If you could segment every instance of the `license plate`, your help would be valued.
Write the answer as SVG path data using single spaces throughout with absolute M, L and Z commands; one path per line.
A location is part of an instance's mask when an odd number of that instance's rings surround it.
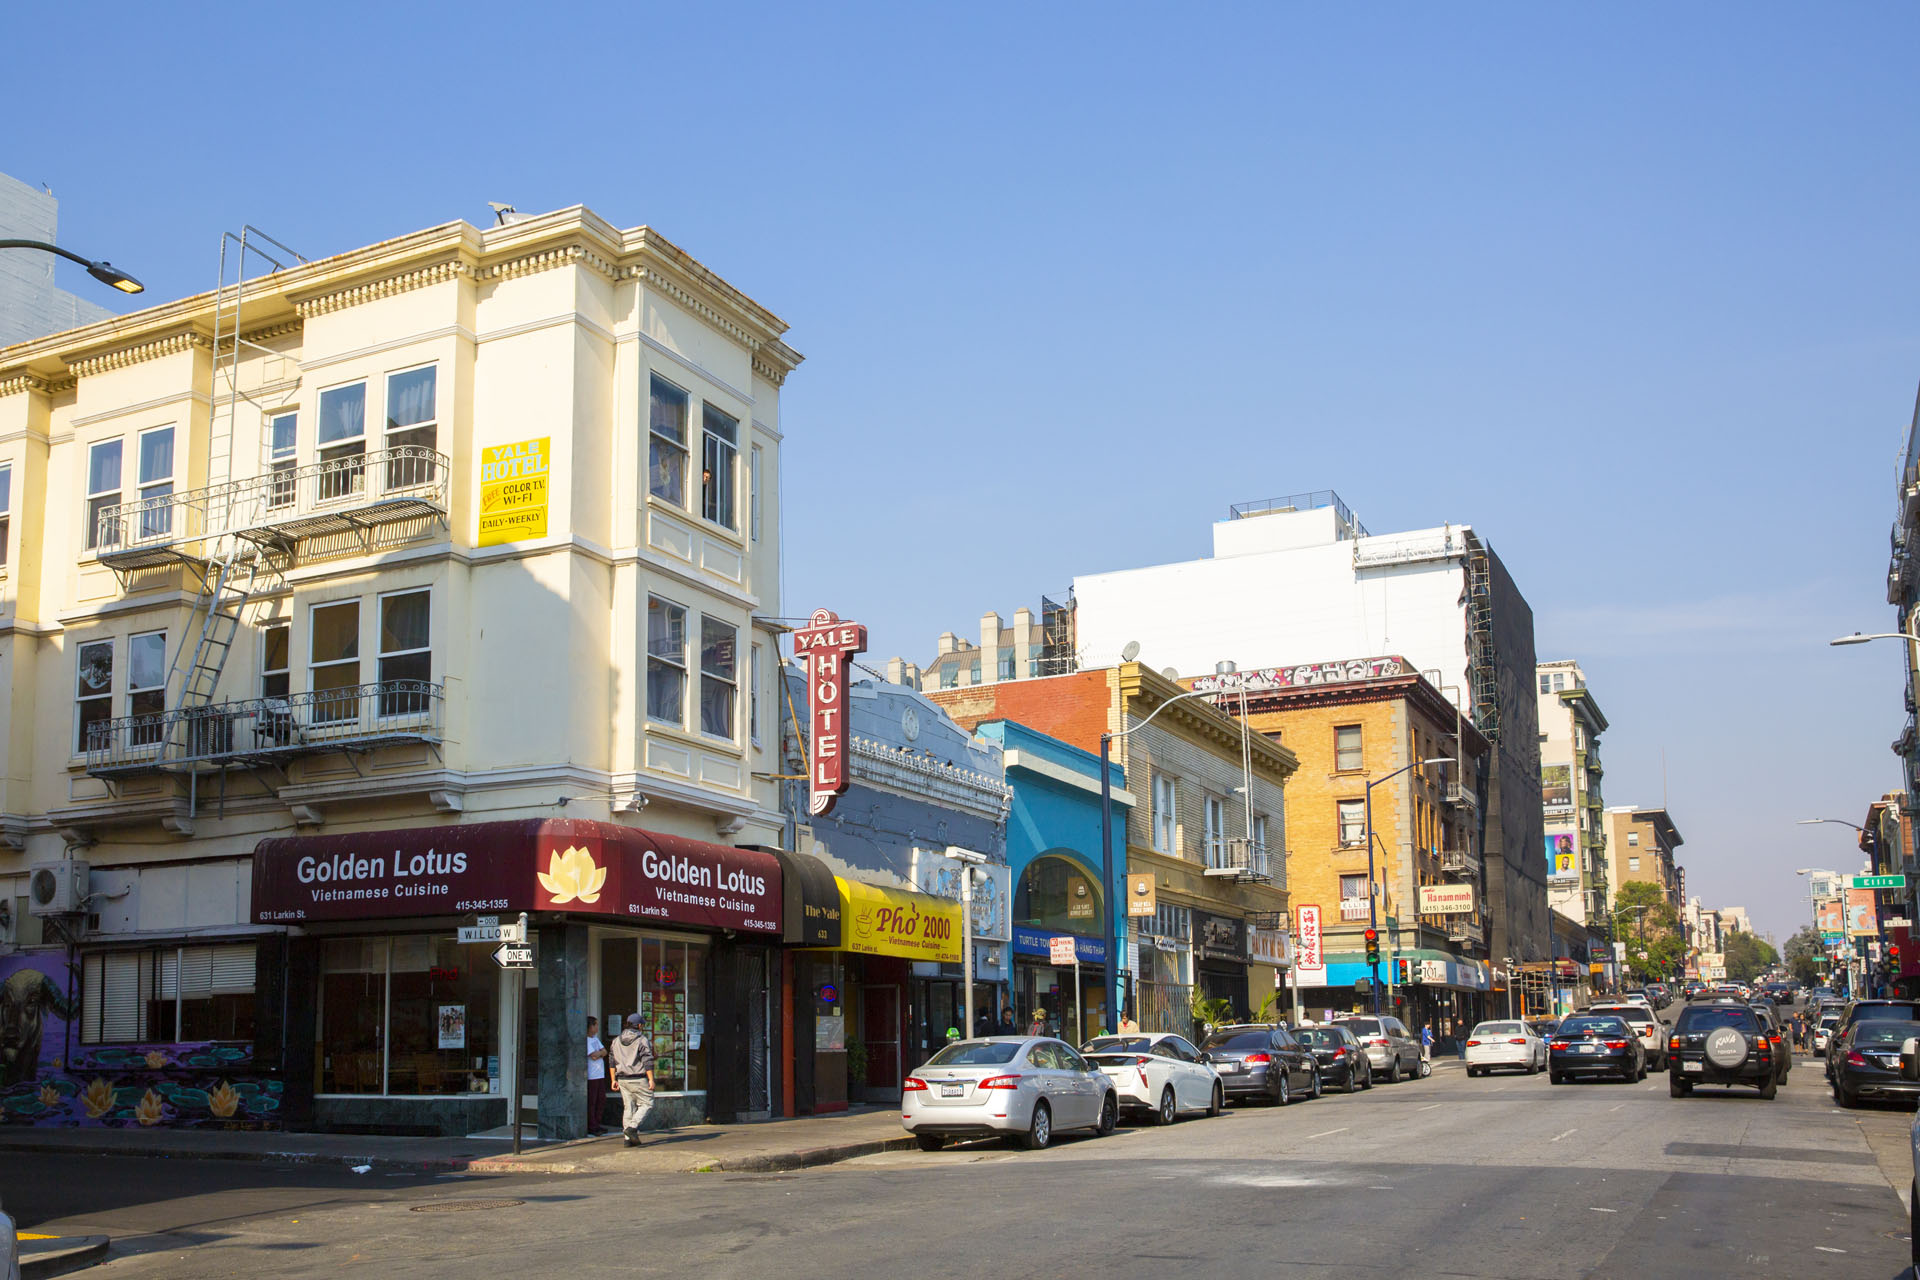
M 1682 1061 L 1682 1068 L 1684 1072 L 1704 1072 L 1704 1064 L 1697 1061 Z
M 1219 1071 L 1224 1074 L 1233 1074 L 1241 1072 L 1244 1068 L 1242 1063 L 1230 1061 L 1219 1064 Z
M 964 1090 L 964 1084 L 960 1082 L 943 1082 L 940 1087 L 940 1093 L 942 1097 L 962 1097 Z
M 1577 1047 L 1577 1052 L 1583 1054 L 1593 1054 L 1597 1052 L 1596 1046 L 1590 1045 L 1582 1045 Z

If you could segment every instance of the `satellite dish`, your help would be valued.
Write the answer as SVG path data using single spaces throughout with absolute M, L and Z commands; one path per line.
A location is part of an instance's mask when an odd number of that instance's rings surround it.
M 1170 666 L 1161 670 L 1161 675 L 1171 682 L 1176 682 L 1180 679 L 1176 668 Z
M 1141 647 L 1138 641 L 1130 640 L 1122 648 L 1120 654 L 1122 662 L 1132 662 L 1138 657 Z

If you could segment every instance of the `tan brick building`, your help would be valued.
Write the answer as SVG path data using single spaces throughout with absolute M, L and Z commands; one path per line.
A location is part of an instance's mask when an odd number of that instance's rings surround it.
M 1403 658 L 1388 657 L 1204 677 L 1187 683 L 1223 691 L 1222 708 L 1238 713 L 1238 679 L 1245 676 L 1248 720 L 1260 733 L 1283 743 L 1300 762 L 1289 783 L 1287 882 L 1293 904 L 1320 906 L 1328 971 L 1325 988 L 1307 992 L 1308 1008 L 1371 1005 L 1353 991 L 1353 978 L 1365 974 L 1363 933 L 1372 920 L 1381 939 L 1381 975 L 1410 1024 L 1476 1018 L 1491 980 L 1487 964 L 1480 815 L 1489 743 L 1422 674 Z M 1421 890 L 1448 887 L 1471 889 L 1471 912 L 1420 914 Z M 1373 844 L 1371 912 L 1367 833 L 1369 780 L 1374 782 L 1371 807 Z M 1450 758 L 1464 762 L 1417 765 Z
M 1128 788 L 1139 800 L 1131 809 L 1116 805 L 1114 820 L 1126 822 L 1126 873 L 1154 875 L 1157 914 L 1130 919 L 1126 965 L 1140 985 L 1138 1015 L 1143 1028 L 1182 1016 L 1189 991 L 1229 1000 L 1240 1015 L 1256 1012 L 1277 986 L 1278 926 L 1288 915 L 1285 784 L 1298 766 L 1293 751 L 1256 733 L 1246 740 L 1252 776 L 1251 797 L 1244 795 L 1242 726 L 1201 698 L 1181 699 L 1182 687 L 1136 662 L 1117 667 L 959 688 L 922 690 L 968 729 L 991 720 L 1014 721 L 1089 751 L 1098 751 L 1101 733 L 1129 733 L 1113 741 L 1112 758 L 1124 768 Z
M 1622 806 L 1606 809 L 1610 871 L 1609 898 L 1616 898 L 1622 885 L 1633 880 L 1659 884 L 1668 901 L 1679 912 L 1684 906 L 1681 877 L 1675 863 L 1675 851 L 1684 841 L 1667 811 L 1661 807 L 1645 808 Z

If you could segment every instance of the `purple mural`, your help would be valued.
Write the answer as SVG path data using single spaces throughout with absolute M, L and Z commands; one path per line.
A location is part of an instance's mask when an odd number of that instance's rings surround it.
M 46 951 L 0 959 L 0 1124 L 111 1127 L 185 1127 L 260 1128 L 276 1126 L 282 1098 L 282 1082 L 254 1073 L 252 1044 L 215 1042 L 80 1046 L 78 1040 L 79 1001 L 70 992 L 64 957 Z

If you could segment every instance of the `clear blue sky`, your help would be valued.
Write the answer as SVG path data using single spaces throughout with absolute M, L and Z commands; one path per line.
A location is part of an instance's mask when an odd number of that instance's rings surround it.
M 1074 574 L 1201 555 L 1231 501 L 1335 487 L 1376 531 L 1464 520 L 1491 538 L 1536 608 L 1541 656 L 1581 658 L 1613 727 L 1604 741 L 1610 802 L 1658 803 L 1665 781 L 1693 891 L 1711 904 L 1742 903 L 1782 939 L 1806 914 L 1796 866 L 1852 867 L 1852 833 L 1795 819 L 1860 815 L 1899 775 L 1888 745 L 1902 724 L 1897 645 L 1829 650 L 1832 634 L 1892 625 L 1883 592 L 1896 455 L 1920 379 L 1920 163 L 1920 7 L 1721 4 L 1682 6 L 668 6 L 258 6 L 217 17 L 148 5 L 33 7 L 9 19 L 19 49 L 0 88 L 7 133 L 0 169 L 56 190 L 67 243 L 135 270 L 159 301 L 212 286 L 220 231 L 250 221 L 315 257 L 511 202 L 529 212 L 583 202 L 620 225 L 651 223 L 786 318 L 808 362 L 787 384 L 788 613 L 824 604 L 871 623 L 875 656 L 929 657 L 937 634 L 1066 590 Z

